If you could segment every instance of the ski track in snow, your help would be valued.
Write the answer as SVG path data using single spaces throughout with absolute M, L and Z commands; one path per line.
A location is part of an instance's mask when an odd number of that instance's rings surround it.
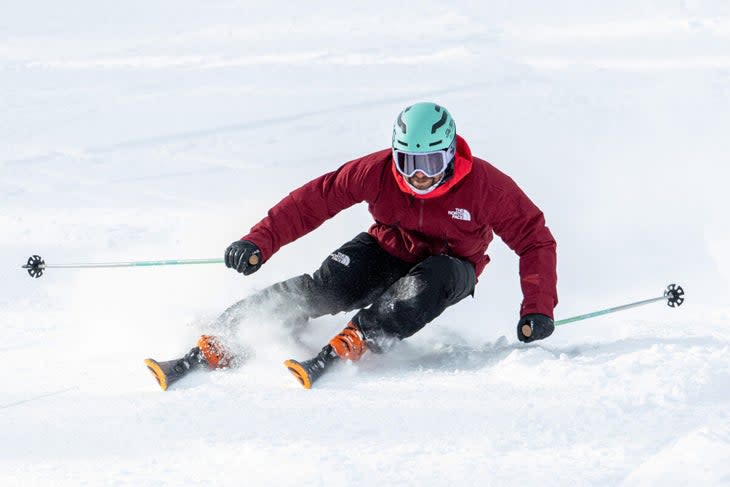
M 730 275 L 726 194 L 730 103 L 730 10 L 724 1 L 642 2 L 564 2 L 547 7 L 528 2 L 424 3 L 421 8 L 376 1 L 366 6 L 284 2 L 281 6 L 232 2 L 182 3 L 175 8 L 131 0 L 122 6 L 80 0 L 63 5 L 9 6 L 0 22 L 0 280 L 3 372 L 0 390 L 0 485 L 445 485 L 730 485 Z M 407 103 L 429 98 L 448 106 L 473 150 L 511 175 L 542 208 L 559 243 L 559 318 L 652 296 L 672 281 L 684 285 L 688 301 L 677 311 L 658 304 L 559 328 L 549 340 L 519 344 L 514 330 L 520 298 L 516 257 L 496 238 L 474 299 L 465 300 L 386 356 L 367 356 L 357 365 L 341 364 L 309 391 L 302 390 L 282 365 L 284 358 L 307 358 L 347 322 L 345 314 L 317 319 L 295 339 L 270 320 L 244 324 L 236 336 L 252 357 L 238 369 L 193 374 L 162 394 L 141 362 L 146 356 L 166 360 L 186 352 L 209 321 L 234 301 L 273 282 L 313 270 L 333 249 L 370 225 L 365 207 L 354 207 L 280 252 L 255 275 L 243 278 L 217 266 L 74 270 L 48 269 L 41 279 L 31 279 L 18 267 L 34 252 L 50 263 L 216 257 L 290 190 L 354 157 L 388 146 L 393 116 Z

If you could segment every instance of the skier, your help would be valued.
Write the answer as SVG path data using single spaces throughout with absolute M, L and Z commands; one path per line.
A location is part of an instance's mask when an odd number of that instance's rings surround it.
M 225 249 L 225 265 L 247 276 L 255 272 L 283 246 L 298 239 L 348 207 L 366 200 L 375 224 L 330 254 L 315 272 L 277 283 L 231 306 L 216 320 L 219 326 L 229 328 L 262 309 L 293 327 L 327 314 L 358 310 L 340 333 L 334 336 L 314 359 L 301 362 L 289 360 L 284 363 L 307 389 L 331 363 L 341 360 L 357 361 L 365 352 L 384 353 L 396 342 L 416 333 L 445 310 L 473 293 L 477 279 L 489 261 L 486 250 L 495 232 L 518 255 L 523 296 L 517 327 L 518 340 L 528 342 L 550 336 L 554 330 L 553 310 L 557 303 L 556 280 L 556 243 L 540 211 L 510 178 L 486 161 L 473 156 L 465 140 L 456 133 L 454 121 L 446 108 L 426 101 L 406 107 L 394 122 L 391 147 L 349 162 L 291 192 L 243 237 Z M 203 364 L 213 369 L 230 365 L 233 358 L 221 339 L 206 334 L 183 360 L 166 362 L 146 361 L 164 389 L 192 367 Z

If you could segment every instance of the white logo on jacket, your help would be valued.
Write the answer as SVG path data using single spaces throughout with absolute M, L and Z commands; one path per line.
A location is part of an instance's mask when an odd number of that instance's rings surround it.
M 336 252 L 330 255 L 330 256 L 333 260 L 342 264 L 345 266 L 349 266 L 350 262 L 351 262 L 350 257 L 345 254 L 341 252 Z
M 466 221 L 471 221 L 471 215 L 469 211 L 465 209 L 459 208 L 455 209 L 447 212 L 454 219 Z

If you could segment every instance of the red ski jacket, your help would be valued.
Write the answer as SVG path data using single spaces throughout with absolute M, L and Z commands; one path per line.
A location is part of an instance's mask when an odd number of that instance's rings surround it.
M 283 246 L 310 232 L 340 211 L 365 200 L 375 222 L 368 230 L 386 252 L 404 261 L 416 263 L 432 255 L 447 254 L 465 259 L 472 263 L 478 277 L 490 260 L 485 252 L 495 233 L 519 256 L 521 285 L 524 297 L 520 314 L 540 313 L 552 317 L 557 302 L 556 281 L 556 242 L 545 224 L 544 215 L 509 177 L 484 160 L 473 157 L 465 140 L 458 136 L 454 177 L 430 193 L 423 195 L 414 194 L 394 167 L 391 150 L 385 149 L 346 163 L 338 169 L 313 180 L 292 192 L 270 210 L 267 216 L 254 226 L 243 239 L 253 242 L 259 247 L 265 261 Z

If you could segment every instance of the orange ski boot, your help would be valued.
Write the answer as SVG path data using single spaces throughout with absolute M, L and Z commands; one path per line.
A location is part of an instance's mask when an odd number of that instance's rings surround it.
M 181 359 L 159 362 L 151 358 L 145 359 L 144 363 L 156 379 L 162 390 L 167 390 L 170 385 L 177 381 L 191 371 L 204 365 L 211 369 L 226 367 L 233 363 L 233 355 L 223 345 L 219 338 L 203 334 L 197 342 L 197 346 L 193 348 Z
M 329 343 L 332 347 L 334 351 L 340 358 L 353 361 L 359 360 L 367 348 L 362 334 L 355 324 L 349 322 L 342 332 L 331 339 Z
M 350 322 L 341 333 L 332 338 L 316 357 L 306 361 L 301 362 L 291 359 L 283 363 L 305 389 L 310 389 L 315 381 L 334 363 L 342 359 L 357 361 L 367 349 L 362 335 L 357 326 Z
M 232 364 L 233 356 L 230 351 L 226 348 L 218 337 L 209 335 L 202 335 L 197 342 L 197 347 L 199 348 L 203 358 L 211 369 L 223 368 Z

